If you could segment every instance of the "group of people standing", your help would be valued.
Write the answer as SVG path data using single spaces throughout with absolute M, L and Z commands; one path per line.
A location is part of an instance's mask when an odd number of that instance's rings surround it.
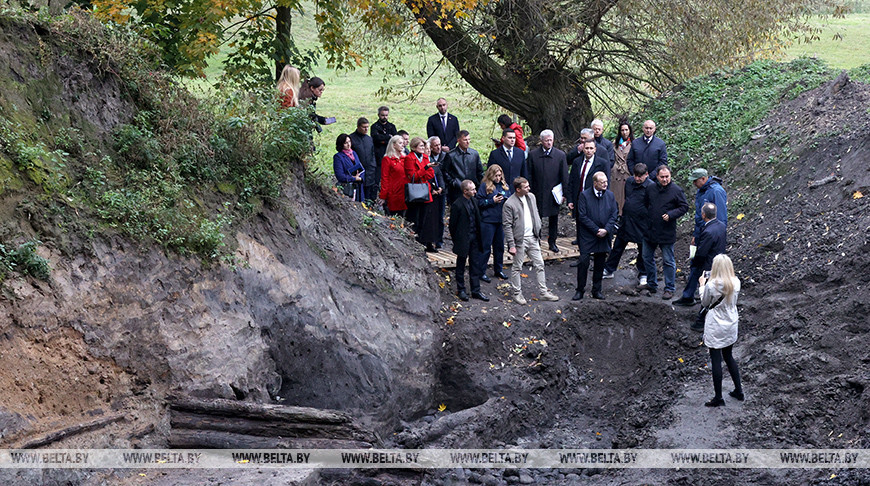
M 457 296 L 462 300 L 470 299 L 464 276 L 468 268 L 471 299 L 490 300 L 481 290 L 481 282 L 491 282 L 493 278 L 509 280 L 515 303 L 527 304 L 521 288 L 522 265 L 527 256 L 535 273 L 539 301 L 560 300 L 547 286 L 541 249 L 543 218 L 548 218 L 547 249 L 557 253 L 558 219 L 562 205 L 567 205 L 576 224 L 580 257 L 577 262 L 577 287 L 572 300 L 584 299 L 590 264 L 592 268 L 591 297 L 605 300 L 602 280 L 613 277 L 628 243 L 636 243 L 638 289 L 652 296 L 659 291 L 655 252 L 661 251 L 664 273 L 663 299 L 673 299 L 676 282 L 675 244 L 678 219 L 689 211 L 684 190 L 672 181 L 665 142 L 655 135 L 657 125 L 650 119 L 643 123 L 643 136 L 635 138 L 631 125 L 620 121 L 614 142 L 603 137 L 603 122 L 597 119 L 581 132 L 578 145 L 567 153 L 554 146 L 554 133 L 546 129 L 539 134 L 540 147 L 527 148 L 521 127 L 505 114 L 497 118 L 502 132 L 484 167 L 479 153 L 470 147 L 470 132 L 461 129 L 458 118 L 447 111 L 448 101 L 441 97 L 436 103 L 437 112 L 426 121 L 427 138 L 409 136 L 389 122 L 389 107 L 380 106 L 374 125 L 359 117 L 355 132 L 337 136 L 334 163 L 335 177 L 344 194 L 358 201 L 379 198 L 387 215 L 405 216 L 428 253 L 442 249 L 446 208 L 450 207 L 448 228 L 456 257 Z M 703 309 L 692 328 L 704 332 L 704 343 L 710 348 L 715 395 L 705 406 L 724 406 L 721 389 L 723 358 L 735 384 L 730 396 L 743 401 L 739 372 L 731 350 L 737 336 L 737 295 L 741 287 L 726 251 L 727 197 L 719 178 L 709 176 L 705 169 L 694 169 L 689 179 L 697 189 L 692 245 L 694 253 L 684 292 L 674 305 L 693 306 L 701 302 Z M 406 184 L 428 183 L 428 194 L 411 202 L 406 197 Z M 283 106 L 296 106 L 295 89 L 288 96 L 279 83 Z M 311 103 L 323 92 L 322 80 L 313 77 L 307 84 L 315 86 Z M 514 257 L 509 276 L 504 270 L 505 249 Z M 494 258 L 492 279 L 486 272 L 490 255 Z

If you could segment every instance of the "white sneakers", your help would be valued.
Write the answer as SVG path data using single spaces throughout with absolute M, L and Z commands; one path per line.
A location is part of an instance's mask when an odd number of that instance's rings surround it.
M 610 272 L 605 269 L 603 273 L 603 279 L 610 279 L 614 278 L 614 274 Z
M 527 304 L 527 302 L 523 295 L 518 293 L 519 294 L 514 294 L 513 299 L 517 304 L 523 305 Z
M 538 300 L 547 301 L 558 301 L 559 297 L 552 293 L 548 291 L 543 293 L 542 293 Z
M 647 276 L 645 275 L 639 277 L 639 286 L 642 286 L 647 285 Z

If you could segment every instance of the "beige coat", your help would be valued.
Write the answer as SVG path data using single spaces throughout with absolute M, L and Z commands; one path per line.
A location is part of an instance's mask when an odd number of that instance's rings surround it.
M 523 236 L 525 232 L 524 224 L 523 209 L 522 203 L 517 195 L 513 193 L 504 204 L 502 211 L 502 221 L 505 241 L 509 247 L 516 247 L 521 248 L 523 244 Z M 529 193 L 526 197 L 526 203 L 532 213 L 531 218 L 533 222 L 533 234 L 535 238 L 540 239 L 542 223 L 537 208 L 535 194 Z

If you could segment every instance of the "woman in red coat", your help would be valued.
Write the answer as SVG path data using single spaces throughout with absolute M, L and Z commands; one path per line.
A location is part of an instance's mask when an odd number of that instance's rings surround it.
M 381 188 L 378 198 L 384 201 L 385 213 L 389 216 L 395 215 L 404 216 L 407 208 L 405 201 L 405 185 L 408 181 L 405 172 L 403 155 L 404 143 L 402 136 L 395 135 L 389 140 L 386 152 L 381 164 Z
M 412 223 L 412 227 L 417 235 L 417 240 L 425 245 L 428 251 L 435 251 L 434 243 L 437 239 L 434 234 L 437 221 L 427 215 L 426 206 L 433 204 L 432 191 L 435 175 L 433 167 L 426 152 L 426 141 L 419 137 L 414 137 L 409 144 L 411 151 L 404 160 L 405 175 L 409 182 L 429 183 L 428 194 L 428 200 L 422 203 L 407 203 L 406 218 Z

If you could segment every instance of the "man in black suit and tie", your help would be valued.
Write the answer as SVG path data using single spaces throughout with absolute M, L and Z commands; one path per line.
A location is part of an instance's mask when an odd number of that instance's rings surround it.
M 488 162 L 488 166 L 497 165 L 501 167 L 504 175 L 504 179 L 510 187 L 509 192 L 513 195 L 513 181 L 518 177 L 527 177 L 526 163 L 524 152 L 515 147 L 516 139 L 516 134 L 514 130 L 510 129 L 504 129 L 501 139 L 502 146 L 492 151 L 489 156 Z
M 447 102 L 445 98 L 439 98 L 436 103 L 437 113 L 429 117 L 427 123 L 427 137 L 437 136 L 441 140 L 443 152 L 448 152 L 453 149 L 456 145 L 460 128 L 458 120 L 455 116 L 447 112 Z
M 471 180 L 475 185 L 479 185 L 483 177 L 484 173 L 482 164 L 479 153 L 474 149 L 470 148 L 470 136 L 467 131 L 461 130 L 458 136 L 456 148 L 447 155 L 443 169 L 448 188 L 448 195 L 447 204 L 451 204 L 462 195 L 461 182 L 466 179 Z M 442 143 L 442 151 L 446 150 Z
M 478 263 L 482 252 L 481 227 L 481 215 L 474 197 L 476 190 L 475 182 L 464 179 L 461 183 L 462 197 L 456 199 L 451 206 L 449 229 L 453 244 L 453 251 L 456 255 L 455 279 L 457 283 L 457 296 L 464 301 L 470 300 L 466 291 L 464 276 L 467 260 L 471 284 L 471 296 L 476 299 L 489 301 L 488 297 L 480 292 L 480 275 L 476 272 L 485 266 Z
M 580 251 L 580 263 L 578 267 L 577 282 L 577 291 L 571 300 L 581 300 L 584 295 L 591 256 L 594 263 L 592 283 L 592 297 L 596 299 L 605 299 L 602 289 L 602 282 L 605 259 L 611 247 L 611 239 L 615 229 L 618 216 L 618 206 L 612 192 L 607 190 L 608 184 L 606 175 L 600 171 L 593 174 L 593 185 L 582 192 L 577 199 L 577 228 Z
M 561 200 L 557 201 L 552 192 L 555 187 L 561 184 L 562 190 L 566 191 L 568 184 L 568 170 L 565 152 L 553 147 L 554 133 L 550 130 L 543 130 L 540 135 L 541 146 L 530 153 L 527 163 L 531 192 L 535 194 L 538 207 L 539 217 L 548 217 L 548 242 L 549 250 L 555 253 L 559 252 L 556 242 L 558 234 L 558 216 L 561 205 L 566 199 L 567 192 L 563 192 Z

